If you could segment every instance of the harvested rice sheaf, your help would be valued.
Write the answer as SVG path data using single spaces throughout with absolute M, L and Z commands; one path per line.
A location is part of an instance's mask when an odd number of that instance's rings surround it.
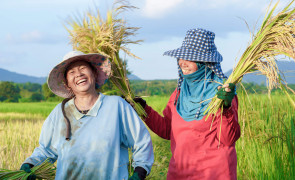
M 22 170 L 14 170 L 0 169 L 0 179 L 3 180 L 26 180 L 30 175 L 35 174 L 37 179 L 46 179 L 51 180 L 55 178 L 55 167 L 47 158 L 42 164 L 35 166 L 32 168 L 30 173 L 28 173 Z
M 289 88 L 276 63 L 279 57 L 288 57 L 293 60 L 295 60 L 295 33 L 295 9 L 293 6 L 294 0 L 292 0 L 283 10 L 275 14 L 279 1 L 274 6 L 268 10 L 260 28 L 253 37 L 252 41 L 245 51 L 242 55 L 229 77 L 224 83 L 232 83 L 236 84 L 241 82 L 244 75 L 249 73 L 258 72 L 267 77 L 267 84 L 269 92 L 274 88 L 281 88 L 286 94 L 286 99 L 287 97 L 295 109 L 295 103 L 289 94 L 288 91 L 295 94 L 293 90 Z M 205 113 L 212 114 L 216 114 L 223 104 L 223 100 L 219 99 L 215 96 L 210 103 Z
M 119 17 L 121 13 L 127 10 L 135 8 L 134 6 L 124 5 L 127 2 L 123 1 L 119 1 L 114 4 L 114 8 L 107 12 L 106 19 L 103 19 L 98 10 L 95 13 L 91 12 L 87 12 L 84 16 L 77 18 L 73 18 L 66 23 L 71 27 L 67 28 L 68 32 L 69 32 L 73 49 L 80 51 L 84 53 L 97 53 L 107 56 L 111 62 L 112 73 L 110 77 L 111 82 L 119 89 L 122 94 L 130 103 L 134 104 L 134 108 L 141 117 L 145 117 L 146 115 L 144 109 L 137 103 L 133 102 L 134 95 L 130 87 L 128 78 L 127 77 L 126 64 L 119 55 L 119 52 L 122 51 L 133 58 L 139 58 L 128 50 L 127 45 L 132 44 L 138 44 L 142 40 L 131 40 L 130 37 L 134 36 L 136 32 L 139 28 L 135 27 L 128 27 L 126 21 Z

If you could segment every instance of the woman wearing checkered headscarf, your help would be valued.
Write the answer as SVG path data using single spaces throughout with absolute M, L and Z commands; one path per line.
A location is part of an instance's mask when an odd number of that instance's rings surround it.
M 220 64 L 222 57 L 218 51 L 214 43 L 214 33 L 204 29 L 193 29 L 188 31 L 181 47 L 177 49 L 165 52 L 164 55 L 175 57 L 177 60 L 179 72 L 178 86 L 171 96 L 166 107 L 163 112 L 164 118 L 160 115 L 149 106 L 140 98 L 134 99 L 138 102 L 145 108 L 147 115 L 145 122 L 153 132 L 165 139 L 171 140 L 171 148 L 172 156 L 169 165 L 167 179 L 170 180 L 221 179 L 237 179 L 236 171 L 237 163 L 237 157 L 235 147 L 235 143 L 240 136 L 240 127 L 238 123 L 238 102 L 234 84 L 228 84 L 221 86 L 224 78 L 226 78 L 221 69 Z M 210 101 L 217 93 L 217 97 L 224 100 L 224 110 L 221 116 L 220 110 L 215 117 L 212 115 L 205 121 L 207 114 L 204 113 Z

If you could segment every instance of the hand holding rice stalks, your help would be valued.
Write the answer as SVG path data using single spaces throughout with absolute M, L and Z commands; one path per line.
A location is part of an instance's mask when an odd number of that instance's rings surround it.
M 41 165 L 33 167 L 30 173 L 28 173 L 22 170 L 18 170 L 14 171 L 12 170 L 0 169 L 0 179 L 19 180 L 26 180 L 30 175 L 35 174 L 37 179 L 54 179 L 55 177 L 55 167 L 47 158 Z
M 138 104 L 133 101 L 134 95 L 131 90 L 130 87 L 125 64 L 119 56 L 120 49 L 121 50 L 130 56 L 135 58 L 139 58 L 131 53 L 125 45 L 132 44 L 138 44 L 142 40 L 133 41 L 129 39 L 130 36 L 134 36 L 136 31 L 140 28 L 134 27 L 130 27 L 126 26 L 126 22 L 122 19 L 117 17 L 125 10 L 136 8 L 135 7 L 126 5 L 122 5 L 117 7 L 107 13 L 106 20 L 103 20 L 100 14 L 97 9 L 96 14 L 88 12 L 85 16 L 81 18 L 71 19 L 68 23 L 72 29 L 67 29 L 70 34 L 72 44 L 74 49 L 86 53 L 98 53 L 103 55 L 109 58 L 111 62 L 112 68 L 112 74 L 110 78 L 111 82 L 119 89 L 126 100 L 135 104 L 134 108 L 140 116 L 145 117 L 146 114 L 143 108 Z M 126 1 L 120 1 L 114 4 L 116 5 L 118 3 L 123 3 Z
M 295 61 L 295 18 L 295 8 L 290 6 L 293 4 L 294 0 L 292 0 L 283 10 L 276 15 L 273 14 L 279 2 L 279 0 L 265 17 L 262 24 L 260 28 L 256 34 L 253 38 L 252 42 L 247 48 L 238 62 L 232 73 L 226 81 L 225 84 L 230 83 L 236 84 L 242 81 L 243 76 L 248 73 L 260 71 L 264 75 L 267 77 L 267 82 L 269 93 L 274 88 L 281 88 L 285 92 L 291 103 L 295 107 L 295 102 L 288 93 L 287 90 L 288 89 L 295 94 L 295 92 L 287 86 L 287 84 L 282 77 L 276 63 L 276 58 L 280 55 L 287 56 Z M 216 114 L 223 104 L 223 101 L 215 96 L 210 103 L 205 113 L 212 114 Z

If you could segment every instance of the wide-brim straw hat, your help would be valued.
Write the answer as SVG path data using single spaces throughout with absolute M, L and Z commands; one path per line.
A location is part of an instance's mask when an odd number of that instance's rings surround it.
M 65 98 L 69 98 L 73 96 L 73 93 L 66 86 L 65 82 L 66 82 L 64 73 L 67 67 L 74 62 L 82 60 L 88 62 L 93 66 L 96 71 L 97 77 L 95 77 L 96 81 L 95 87 L 98 88 L 105 84 L 107 80 L 111 73 L 111 64 L 109 60 L 109 59 L 102 55 L 97 53 L 85 54 L 83 52 L 77 51 L 71 51 L 64 56 L 62 62 L 61 62 L 52 69 L 49 75 L 48 80 L 48 86 L 51 91 L 55 94 L 61 97 Z
M 175 58 L 180 59 L 198 62 L 204 62 L 218 77 L 222 78 L 226 78 L 226 77 L 222 71 L 220 64 L 223 60 L 222 56 L 217 50 L 215 43 L 214 44 L 215 33 L 212 32 L 201 28 L 196 28 L 198 29 L 191 29 L 187 31 L 186 35 L 181 47 L 176 49 L 164 52 L 164 55 L 175 57 Z

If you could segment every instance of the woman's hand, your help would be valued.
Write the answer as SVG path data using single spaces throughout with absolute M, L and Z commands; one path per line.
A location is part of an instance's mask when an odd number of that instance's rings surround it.
M 133 100 L 137 103 L 139 103 L 144 109 L 146 105 L 146 101 L 140 97 L 139 96 L 135 96 L 135 98 Z
M 226 108 L 230 107 L 231 105 L 232 99 L 234 98 L 235 94 L 236 88 L 235 84 L 231 83 L 227 84 L 222 85 L 224 86 L 220 86 L 218 87 L 217 98 L 224 100 L 224 104 Z
M 127 179 L 129 180 L 141 180 L 138 175 L 136 171 L 132 176 Z
M 34 165 L 28 163 L 24 163 L 24 165 L 23 163 L 20 169 L 21 170 L 23 170 L 27 173 L 31 173 L 31 169 Z M 28 175 L 27 180 L 35 180 L 36 179 L 36 175 L 34 174 L 33 174 L 29 176 Z
M 127 179 L 129 180 L 144 180 L 146 177 L 147 172 L 144 168 L 137 166 L 139 167 L 136 167 L 132 176 Z
M 134 102 L 139 103 L 144 109 L 146 105 L 146 101 L 140 97 L 139 96 L 135 96 L 134 100 L 133 98 Z M 124 100 L 125 98 L 126 103 L 127 101 L 134 109 L 134 105 L 131 101 L 130 103 L 123 95 L 121 96 Z

